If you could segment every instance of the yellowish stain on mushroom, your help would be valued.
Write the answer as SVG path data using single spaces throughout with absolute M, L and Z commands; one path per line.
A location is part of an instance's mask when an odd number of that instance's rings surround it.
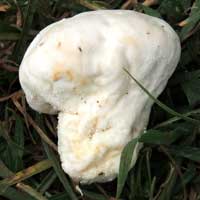
M 66 69 L 65 74 L 68 80 L 72 81 L 73 79 L 74 81 L 74 75 L 72 71 L 71 70 L 67 70 Z
M 74 80 L 75 76 L 74 78 L 74 73 L 71 71 L 73 70 L 67 69 L 60 64 L 61 65 L 55 65 L 57 66 L 53 68 L 52 76 L 52 80 L 55 81 L 56 81 L 64 77 L 68 78 L 66 79 L 70 81 Z
M 84 154 L 85 150 L 83 143 L 80 139 L 76 139 L 72 141 L 71 144 L 72 150 L 75 155 L 75 156 L 77 159 L 81 159 L 83 154 Z
M 112 158 L 120 154 L 118 153 L 121 152 L 123 148 L 123 146 L 118 146 L 120 147 L 117 147 L 113 149 L 109 149 L 106 153 L 103 158 L 97 161 L 96 160 L 90 163 L 90 164 L 80 171 L 82 173 L 83 173 L 93 168 L 96 168 L 100 166 L 101 165 L 102 165 Z M 103 144 L 100 145 L 95 148 L 99 150 L 101 149 L 99 148 L 105 148 L 107 147 Z
M 80 85 L 83 86 L 89 83 L 90 81 L 90 79 L 88 78 L 84 78 L 80 79 Z
M 88 133 L 89 138 L 92 139 L 92 138 L 96 131 L 98 123 L 98 117 L 94 117 L 91 121 L 90 126 Z
M 122 38 L 121 38 L 120 42 L 121 42 L 126 45 L 131 45 L 135 43 L 135 39 L 131 36 L 127 36 Z

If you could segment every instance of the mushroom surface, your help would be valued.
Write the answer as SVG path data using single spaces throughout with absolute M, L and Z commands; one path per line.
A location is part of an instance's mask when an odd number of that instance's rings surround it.
M 175 69 L 180 56 L 180 41 L 174 30 L 163 20 L 133 11 L 121 10 L 101 10 L 82 13 L 71 18 L 64 19 L 48 26 L 38 34 L 29 47 L 20 66 L 19 75 L 20 82 L 30 106 L 35 110 L 43 113 L 54 114 L 58 113 L 58 149 L 64 171 L 74 179 L 82 183 L 103 182 L 113 180 L 118 174 L 121 153 L 125 145 L 132 139 L 140 135 L 147 125 L 150 112 L 153 102 L 127 74 L 122 68 L 125 68 L 150 92 L 156 97 L 162 92 L 169 78 Z M 135 162 L 141 145 L 138 143 L 134 151 L 132 166 Z

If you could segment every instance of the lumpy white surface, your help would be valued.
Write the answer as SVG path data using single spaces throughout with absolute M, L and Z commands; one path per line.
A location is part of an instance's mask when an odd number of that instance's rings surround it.
M 170 26 L 163 20 L 132 11 L 118 10 L 102 10 L 83 13 L 71 18 L 65 19 L 48 26 L 38 34 L 29 47 L 23 59 L 19 73 L 20 82 L 25 93 L 28 102 L 31 107 L 39 112 L 53 114 L 58 112 L 58 147 L 63 169 L 74 179 L 82 183 L 103 182 L 114 179 L 118 172 L 121 152 L 128 142 L 142 133 L 148 122 L 149 115 L 153 102 L 127 74 L 122 68 L 125 68 L 144 86 L 156 97 L 161 93 L 178 62 L 180 55 L 180 43 L 176 34 Z M 136 159 L 140 146 L 138 143 L 133 156 L 133 165 Z

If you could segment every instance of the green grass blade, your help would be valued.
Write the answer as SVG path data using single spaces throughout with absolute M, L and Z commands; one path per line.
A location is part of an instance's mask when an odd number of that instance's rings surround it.
M 168 145 L 174 142 L 178 139 L 183 136 L 183 134 L 179 129 L 166 132 L 162 132 L 157 130 L 152 130 L 154 129 L 150 130 L 149 130 L 139 138 L 139 142 L 151 144 L 162 145 Z
M 134 150 L 138 140 L 136 139 L 134 139 L 128 143 L 123 150 L 121 155 L 119 171 L 117 182 L 117 189 L 116 198 L 119 198 L 122 192 L 123 188 L 125 184 L 126 179 L 128 175 L 129 170 L 130 170 L 133 154 Z
M 193 161 L 200 162 L 200 148 L 193 147 L 187 146 L 171 146 L 169 150 L 168 148 L 168 150 L 170 153 L 180 157 L 183 157 L 189 159 Z
M 178 121 L 182 119 L 181 117 L 173 117 L 168 120 L 156 125 L 154 128 L 158 128 L 166 126 Z M 193 110 L 188 112 L 182 115 L 188 116 L 198 114 L 200 113 L 200 109 L 195 109 L 197 110 Z
M 32 24 L 33 18 L 35 11 L 37 3 L 38 0 L 28 0 L 28 7 L 27 9 L 25 18 L 22 30 L 19 41 L 17 43 L 13 52 L 13 56 L 12 54 L 14 60 L 17 61 L 21 60 L 22 56 L 23 55 L 25 50 L 25 46 L 29 33 Z
M 173 188 L 177 178 L 177 175 L 175 170 L 172 166 L 166 181 L 162 185 L 160 188 L 161 190 L 161 192 L 159 196 L 158 200 L 171 200 L 172 198 L 172 196 Z
M 90 199 L 95 200 L 109 200 L 107 198 L 100 194 L 93 192 L 85 190 L 82 191 L 84 195 Z
M 20 37 L 20 31 L 19 29 L 15 27 L 5 23 L 1 21 L 0 22 L 0 41 L 7 40 L 18 40 Z
M 53 183 L 56 179 L 57 177 L 56 173 L 52 170 L 52 171 L 49 172 L 41 182 L 37 189 L 39 191 L 42 193 L 44 193 Z
M 56 156 L 52 149 L 50 149 L 48 145 L 44 142 L 43 141 L 43 145 L 48 158 L 52 161 L 53 167 L 59 179 L 63 185 L 63 186 L 65 189 L 68 195 L 71 199 L 72 200 L 77 200 L 77 198 L 71 187 L 69 182 L 67 178 L 66 177 L 65 173 L 64 173 Z
M 4 191 L 1 195 L 6 198 L 10 200 L 37 200 L 33 197 L 32 197 L 29 195 L 20 191 L 19 191 L 14 188 L 10 187 L 5 190 L 7 191 Z
M 140 82 L 134 78 L 126 68 L 124 68 L 124 70 L 131 78 L 132 79 L 136 82 L 139 87 L 151 98 L 154 102 L 164 110 L 170 114 L 175 116 L 178 117 L 179 117 L 184 120 L 195 124 L 199 124 L 200 122 L 199 120 L 196 120 L 179 113 L 170 108 L 154 97 Z

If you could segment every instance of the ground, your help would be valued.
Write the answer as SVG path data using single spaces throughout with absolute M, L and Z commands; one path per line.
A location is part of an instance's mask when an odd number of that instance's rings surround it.
M 200 0 L 148 0 L 144 1 L 130 0 L 107 0 L 103 1 L 83 0 L 0 0 L 0 130 L 0 199 L 21 200 L 64 200 L 68 199 L 101 200 L 114 200 L 118 199 L 131 200 L 200 200 L 200 125 L 200 37 Z M 105 9 L 125 9 L 134 10 L 162 18 L 168 22 L 176 31 L 180 37 L 182 48 L 182 55 L 177 68 L 164 91 L 154 105 L 152 110 L 147 132 L 139 140 L 145 144 L 139 155 L 136 165 L 128 172 L 131 157 L 135 142 L 131 141 L 124 149 L 118 179 L 104 184 L 80 185 L 78 190 L 75 182 L 65 175 L 60 166 L 56 143 L 57 142 L 56 131 L 57 118 L 51 116 L 39 114 L 30 109 L 26 102 L 18 80 L 18 68 L 27 47 L 39 31 L 48 25 L 63 18 L 72 16 L 82 11 Z

